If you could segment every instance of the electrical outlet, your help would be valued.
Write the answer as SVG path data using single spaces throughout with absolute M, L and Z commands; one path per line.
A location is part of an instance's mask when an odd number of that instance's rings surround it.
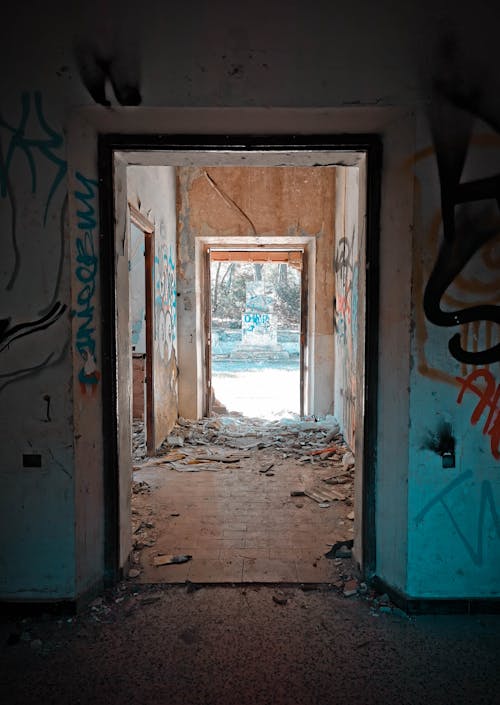
M 23 454 L 22 458 L 23 462 L 23 467 L 28 468 L 42 468 L 42 458 L 41 454 L 37 453 L 26 453 L 28 454 Z
M 453 452 L 447 451 L 442 453 L 442 466 L 444 469 L 448 469 L 455 468 L 455 455 Z

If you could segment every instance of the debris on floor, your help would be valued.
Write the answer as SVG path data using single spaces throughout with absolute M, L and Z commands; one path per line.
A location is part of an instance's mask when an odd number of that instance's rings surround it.
M 341 456 L 348 451 L 340 433 L 338 424 L 333 416 L 327 416 L 323 419 L 302 421 L 298 419 L 283 419 L 279 421 L 269 421 L 229 415 L 202 419 L 197 421 L 190 421 L 180 418 L 170 435 L 160 448 L 157 454 L 161 456 L 168 454 L 174 445 L 168 441 L 175 438 L 175 446 L 182 445 L 184 451 L 190 446 L 213 444 L 242 451 L 272 447 L 277 450 L 286 451 L 286 456 L 321 463 L 331 452 Z M 134 435 L 138 433 L 138 439 L 134 446 L 140 449 L 144 441 L 139 423 L 134 422 Z M 335 439 L 335 445 L 329 444 Z
M 177 555 L 163 555 L 159 554 L 153 558 L 153 564 L 156 566 L 160 566 L 174 564 L 182 564 L 187 562 L 191 560 L 192 556 L 187 554 Z
M 331 559 L 335 559 L 350 558 L 352 554 L 353 540 L 346 540 L 344 541 L 339 541 L 331 545 L 330 549 L 325 555 L 326 558 Z
M 132 484 L 132 490 L 133 494 L 142 494 L 149 493 L 150 491 L 150 487 L 148 483 L 143 481 L 134 481 Z
M 181 418 L 153 457 L 134 458 L 134 478 L 132 500 L 132 524 L 133 540 L 130 568 L 139 571 L 137 583 L 186 580 L 186 576 L 193 582 L 290 582 L 320 584 L 332 583 L 341 594 L 346 581 L 355 577 L 345 564 L 337 577 L 337 566 L 325 559 L 324 542 L 343 540 L 342 560 L 350 560 L 354 527 L 352 521 L 354 457 L 345 442 L 334 417 L 271 421 L 228 415 L 191 421 Z M 193 554 L 193 559 L 185 571 L 159 567 L 173 564 L 172 556 Z M 142 425 L 134 422 L 134 446 L 136 455 L 145 451 Z M 193 472 L 204 474 L 200 481 L 188 477 Z M 188 473 L 184 481 L 177 476 Z

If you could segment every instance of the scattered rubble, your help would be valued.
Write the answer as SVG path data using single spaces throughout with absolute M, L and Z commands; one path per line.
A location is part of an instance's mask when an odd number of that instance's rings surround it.
M 343 541 L 339 541 L 331 545 L 330 549 L 325 555 L 326 558 L 331 559 L 338 559 L 349 558 L 352 556 L 353 540 L 345 540 Z
M 184 452 L 189 456 L 189 446 L 198 446 L 217 445 L 241 451 L 269 448 L 284 452 L 285 457 L 295 458 L 309 462 L 322 462 L 329 459 L 327 456 L 334 454 L 340 457 L 348 452 L 335 417 L 330 416 L 317 420 L 284 419 L 277 421 L 268 421 L 260 419 L 239 418 L 236 414 L 202 419 L 197 421 L 188 421 L 180 417 L 175 427 L 157 452 L 158 461 L 168 460 L 173 448 L 182 447 Z M 146 457 L 144 433 L 141 422 L 134 422 L 134 460 L 140 460 Z M 223 454 L 221 462 L 227 462 L 227 455 Z
M 341 532 L 352 536 L 354 513 L 347 510 L 352 504 L 355 466 L 354 457 L 342 437 L 338 423 L 332 415 L 319 420 L 313 417 L 302 420 L 294 418 L 271 421 L 228 415 L 189 421 L 181 417 L 154 457 L 147 457 L 142 423 L 134 421 L 134 470 L 153 468 L 163 471 L 186 472 L 228 472 L 249 471 L 270 479 L 277 475 L 282 479 L 289 463 L 293 463 L 295 470 L 300 472 L 302 464 L 307 464 L 297 483 L 297 471 L 289 494 L 291 498 L 304 497 L 308 505 L 315 504 L 321 510 L 329 509 L 336 527 L 347 526 Z M 152 491 L 149 483 L 134 481 L 132 489 L 134 499 L 132 514 L 133 548 L 131 559 L 131 571 L 140 570 L 142 549 L 156 545 L 158 534 L 153 522 L 147 515 L 147 495 Z M 330 558 L 351 559 L 352 540 L 347 539 L 326 555 Z M 176 556 L 149 555 L 147 560 L 156 566 L 177 563 Z M 340 512 L 336 515 L 331 509 L 336 503 Z M 342 588 L 348 576 L 338 578 Z M 289 502 L 299 509 L 303 507 L 303 503 Z M 179 516 L 178 512 L 170 512 L 169 517 Z M 162 521 L 170 520 L 165 516 Z
M 358 581 L 355 579 L 351 579 L 344 583 L 343 590 L 343 595 L 346 597 L 350 597 L 358 594 Z
M 133 494 L 142 494 L 149 493 L 150 491 L 150 486 L 147 482 L 141 481 L 133 481 L 132 486 L 132 490 Z
M 142 461 L 146 456 L 146 444 L 144 427 L 144 423 L 141 421 L 133 421 L 132 448 L 132 458 L 134 463 Z

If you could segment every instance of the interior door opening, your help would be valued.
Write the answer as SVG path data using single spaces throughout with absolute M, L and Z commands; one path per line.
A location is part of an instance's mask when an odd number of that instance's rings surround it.
M 117 479 L 106 490 L 116 510 L 115 534 L 108 536 L 108 556 L 113 555 L 114 565 L 126 566 L 132 547 L 146 552 L 138 557 L 146 581 L 217 581 L 323 582 L 332 566 L 320 559 L 326 574 L 309 576 L 306 562 L 288 556 L 284 546 L 272 543 L 278 534 L 270 517 L 286 515 L 272 503 L 291 491 L 290 483 L 304 483 L 310 517 L 310 558 L 315 553 L 318 536 L 336 535 L 332 522 L 338 521 L 346 541 L 359 542 L 358 555 L 362 564 L 374 544 L 367 485 L 366 447 L 372 442 L 375 417 L 366 417 L 368 392 L 373 386 L 375 357 L 365 356 L 366 349 L 373 351 L 374 332 L 367 326 L 369 265 L 375 261 L 367 243 L 367 143 L 353 151 L 295 149 L 286 154 L 260 148 L 213 150 L 152 147 L 130 151 L 114 136 L 108 144 L 115 200 L 108 222 L 116 234 L 108 259 L 114 287 L 105 291 L 114 313 L 111 380 L 116 420 L 114 466 Z M 214 305 L 214 280 L 235 279 L 237 266 L 248 274 L 239 313 L 239 345 L 260 346 L 255 337 L 263 335 L 265 353 L 286 351 L 296 364 L 298 339 L 298 388 L 293 384 L 298 425 L 241 424 L 237 419 L 212 418 L 212 399 L 217 396 L 218 370 L 214 350 L 221 351 L 232 329 Z M 163 374 L 166 384 L 153 383 L 154 464 L 136 466 L 130 455 L 130 357 L 123 356 L 124 342 L 132 334 L 128 266 L 122 255 L 129 252 L 131 234 L 123 227 L 125 198 L 131 203 L 131 183 L 137 210 L 151 218 L 157 236 L 149 276 L 152 306 L 153 373 Z M 143 535 L 146 519 L 137 526 L 130 519 L 130 480 L 134 463 L 133 480 L 158 482 L 160 468 L 170 487 L 165 503 L 158 494 L 161 512 L 176 519 L 168 525 L 168 536 Z M 256 325 L 266 328 L 279 284 L 289 283 L 299 321 L 288 319 L 261 334 L 255 332 Z M 191 568 L 173 569 L 157 555 L 157 540 L 173 552 L 185 550 L 194 559 Z M 334 492 L 327 484 L 338 485 L 339 476 L 354 504 L 336 504 L 344 510 L 322 515 L 316 503 L 332 506 Z M 213 491 L 212 515 L 203 502 L 195 512 L 179 505 L 202 491 L 201 473 L 208 471 L 205 486 Z M 327 473 L 329 458 L 339 464 L 352 450 L 357 461 L 346 458 L 346 473 L 321 477 L 313 472 L 317 464 Z M 303 530 L 304 513 L 287 517 L 286 541 L 295 541 L 295 532 Z M 273 231 L 263 219 L 271 213 L 279 229 Z M 289 561 L 285 576 L 274 572 L 283 560 Z M 251 297 L 261 298 L 259 311 L 248 306 Z M 202 561 L 216 561 L 207 575 Z M 187 520 L 193 544 L 186 543 Z M 236 486 L 245 494 L 244 511 Z M 245 521 L 233 524 L 236 511 Z M 165 401 L 172 406 L 164 418 Z M 266 559 L 257 569 L 252 561 Z M 292 512 L 305 507 L 299 500 Z M 178 494 L 171 488 L 181 482 Z
M 155 415 L 154 411 L 153 344 L 153 316 L 151 272 L 153 271 L 154 249 L 154 226 L 137 209 L 129 205 L 130 213 L 129 270 L 129 290 L 132 362 L 132 422 L 134 427 L 143 437 L 147 454 L 152 455 L 155 449 L 154 438 Z
M 208 317 L 207 346 L 207 397 L 211 403 L 207 413 L 238 413 L 248 417 L 273 419 L 302 417 L 304 413 L 304 399 L 305 349 L 302 343 L 306 338 L 307 305 L 303 305 L 307 292 L 303 292 L 304 283 L 303 250 L 280 251 L 263 248 L 259 250 L 229 250 L 209 248 L 207 252 L 210 293 L 210 313 Z

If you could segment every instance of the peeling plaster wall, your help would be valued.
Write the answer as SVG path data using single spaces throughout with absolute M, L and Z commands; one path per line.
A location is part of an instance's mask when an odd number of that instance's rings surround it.
M 165 12 L 165 3 L 145 0 L 140 14 L 129 4 L 115 0 L 68 3 L 56 0 L 48 11 L 44 4 L 4 7 L 0 29 L 3 71 L 0 110 L 1 319 L 0 385 L 2 424 L 0 593 L 14 599 L 72 599 L 102 581 L 104 529 L 99 229 L 97 219 L 97 134 L 101 132 L 311 134 L 378 133 L 384 141 L 380 261 L 379 380 L 376 483 L 377 574 L 411 596 L 481 597 L 499 594 L 498 461 L 490 449 L 496 445 L 498 361 L 465 366 L 449 356 L 447 344 L 456 327 L 442 328 L 424 317 L 423 296 L 443 234 L 439 226 L 442 180 L 437 178 L 435 146 L 441 128 L 461 163 L 461 136 L 456 129 L 471 114 L 494 130 L 476 151 L 480 173 L 498 173 L 499 87 L 496 52 L 498 23 L 496 3 L 430 1 L 401 3 L 352 2 L 339 13 L 335 3 L 272 5 L 259 2 L 239 8 L 237 18 L 228 2 L 178 4 Z M 441 456 L 421 445 L 429 430 L 435 434 L 440 419 L 450 424 L 455 443 L 457 469 L 443 470 Z M 433 130 L 428 130 L 429 103 L 436 104 L 436 90 L 463 109 L 459 117 L 447 122 L 444 110 L 434 112 Z M 485 287 L 490 304 L 497 305 L 494 273 L 482 261 L 467 274 Z M 420 116 L 417 151 L 410 120 L 391 112 L 391 106 Z M 466 387 L 460 401 L 461 380 L 484 368 L 477 392 Z M 482 349 L 486 327 L 483 319 L 470 325 L 468 346 L 477 332 L 478 349 Z M 42 468 L 22 468 L 22 453 L 41 453 Z M 15 341 L 12 330 L 20 324 L 29 324 Z M 96 101 L 113 103 L 113 110 L 96 105 Z M 473 413 L 484 395 L 482 413 Z
M 200 407 L 192 372 L 197 364 L 194 341 L 199 334 L 195 302 L 195 242 L 198 237 L 216 236 L 229 239 L 232 243 L 242 236 L 285 236 L 291 240 L 296 236 L 310 236 L 316 238 L 315 287 L 310 294 L 315 297 L 313 328 L 315 355 L 316 384 L 313 395 L 314 406 L 309 412 L 319 414 L 331 413 L 333 409 L 333 277 L 335 175 L 335 168 L 275 167 L 216 167 L 198 168 L 184 167 L 178 169 L 179 263 L 180 339 L 184 342 L 180 358 L 180 414 L 189 417 L 195 416 Z
M 127 170 L 127 190 L 129 202 L 151 221 L 155 228 L 154 272 L 152 272 L 154 295 L 153 318 L 154 343 L 153 356 L 155 449 L 161 444 L 173 426 L 177 418 L 177 316 L 176 196 L 175 169 L 171 167 L 152 167 L 130 166 Z

